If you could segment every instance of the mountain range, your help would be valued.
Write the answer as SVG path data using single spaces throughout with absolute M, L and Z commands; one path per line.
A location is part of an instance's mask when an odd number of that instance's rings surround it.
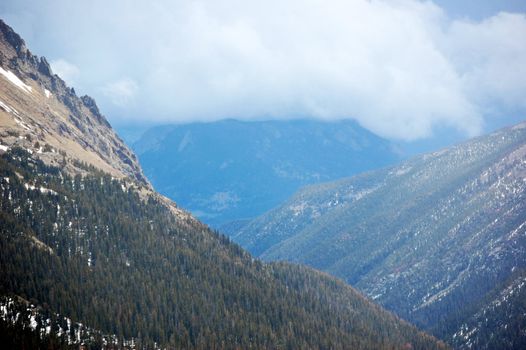
M 33 55 L 18 34 L 0 20 L 0 236 L 0 339 L 6 348 L 66 349 L 79 348 L 133 349 L 190 348 L 202 349 L 239 348 L 414 349 L 445 349 L 446 345 L 383 309 L 340 280 L 303 266 L 285 263 L 263 263 L 224 236 L 214 232 L 170 200 L 156 193 L 142 172 L 135 156 L 116 134 L 99 110 L 94 100 L 88 96 L 78 97 L 50 68 L 45 59 Z
M 395 146 L 390 142 L 371 133 L 350 120 L 327 122 L 299 119 L 298 120 L 254 121 L 222 120 L 217 122 L 185 124 L 153 127 L 144 133 L 141 138 L 132 145 L 148 178 L 159 192 L 175 201 L 205 222 L 217 228 L 223 228 L 257 216 L 279 204 L 301 187 L 310 184 L 333 180 L 391 164 L 400 159 Z
M 400 164 L 332 182 L 305 187 L 277 207 L 249 222 L 232 228 L 229 233 L 234 240 L 254 254 L 268 261 L 282 260 L 305 264 L 342 278 L 385 307 L 458 348 L 497 349 L 525 348 L 526 341 L 526 122 L 448 148 L 415 157 Z

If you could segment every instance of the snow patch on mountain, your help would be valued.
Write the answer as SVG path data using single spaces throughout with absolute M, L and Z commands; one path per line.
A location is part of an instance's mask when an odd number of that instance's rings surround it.
M 16 86 L 27 93 L 31 93 L 32 91 L 32 87 L 26 84 L 12 72 L 8 70 L 4 70 L 1 66 L 0 68 L 0 74 L 2 75 L 8 80 Z

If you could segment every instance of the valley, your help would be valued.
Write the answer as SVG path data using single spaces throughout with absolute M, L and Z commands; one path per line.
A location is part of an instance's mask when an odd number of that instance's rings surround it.
M 476 327 L 486 327 L 485 314 L 513 285 L 520 286 L 524 277 L 526 249 L 526 124 L 522 123 L 441 151 L 415 157 L 398 165 L 325 184 L 303 188 L 280 206 L 237 228 L 230 236 L 254 254 L 268 261 L 282 260 L 306 264 L 342 278 L 382 305 L 438 336 L 460 347 L 495 348 L 494 339 L 509 342 L 511 348 L 521 347 L 514 341 L 522 342 L 525 319 L 520 307 L 510 307 L 495 317 L 495 333 L 480 335 Z M 513 298 L 524 293 L 523 287 L 516 287 Z M 471 333 L 465 331 L 468 324 L 477 324 Z
M 415 349 L 447 349 L 447 345 L 380 307 L 340 280 L 302 265 L 262 262 L 223 235 L 214 232 L 172 201 L 154 191 L 144 176 L 135 156 L 120 139 L 100 112 L 94 100 L 86 96 L 81 98 L 45 65 L 46 60 L 33 55 L 20 37 L 5 22 L 0 22 L 0 64 L 7 75 L 0 77 L 0 250 L 0 338 L 9 348 L 64 349 L 80 348 L 101 349 L 138 349 L 189 348 L 201 349 L 276 348 L 388 349 L 405 347 Z
M 8 350 L 328 349 L 387 350 L 526 350 L 526 5 L 514 0 L 457 2 L 444 0 L 266 1 L 133 1 L 4 0 L 0 2 L 0 348 Z
M 220 230 L 236 221 L 254 218 L 282 202 L 302 186 L 331 180 L 388 165 L 401 158 L 394 144 L 371 133 L 352 121 L 346 120 L 329 122 L 301 119 L 289 121 L 241 121 L 228 119 L 211 123 L 201 123 L 159 126 L 147 130 L 133 146 L 147 176 L 158 191 L 186 208 L 204 222 Z

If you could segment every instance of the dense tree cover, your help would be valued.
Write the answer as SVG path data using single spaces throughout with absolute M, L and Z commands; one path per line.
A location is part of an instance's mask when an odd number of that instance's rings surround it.
M 3 349 L 18 349 L 22 350 L 43 349 L 52 349 L 61 350 L 78 348 L 78 345 L 68 344 L 68 334 L 63 332 L 59 335 L 58 328 L 62 322 L 58 322 L 56 315 L 46 310 L 42 310 L 42 312 L 36 312 L 36 308 L 32 307 L 29 302 L 17 297 L 8 297 L 2 296 L 0 299 L 0 343 Z M 46 332 L 47 320 L 49 320 L 49 332 Z
M 16 323 L 15 324 L 1 320 L 0 321 L 0 343 L 3 349 L 35 350 L 46 350 L 50 349 L 59 350 L 74 349 L 79 347 L 77 346 L 71 346 L 56 337 L 48 336 L 41 337 L 37 331 L 35 331 Z
M 103 348 L 110 350 L 129 350 L 142 347 L 142 344 L 134 339 L 127 339 L 119 338 L 115 335 L 104 334 L 98 330 L 90 328 L 80 323 L 73 322 L 68 318 L 53 312 L 48 305 L 42 306 L 37 306 L 22 298 L 15 295 L 5 296 L 0 296 L 0 343 L 3 349 L 51 349 L 62 350 L 66 349 L 95 350 Z
M 13 150 L 0 157 L 0 293 L 19 296 L 36 304 L 106 333 L 129 339 L 139 338 L 143 346 L 152 347 L 154 343 L 173 348 L 333 348 L 365 348 L 388 349 L 406 346 L 416 349 L 444 348 L 440 343 L 371 303 L 340 281 L 304 267 L 284 264 L 265 264 L 255 259 L 224 236 L 212 232 L 195 220 L 176 216 L 154 196 L 141 196 L 124 182 L 88 168 L 90 175 L 72 177 L 31 158 L 24 150 Z M 12 328 L 4 323 L 2 334 L 10 334 Z
M 284 260 L 303 263 L 340 277 L 365 293 L 383 306 L 431 333 L 457 346 L 475 344 L 477 349 L 493 349 L 500 333 L 500 344 L 520 344 L 509 347 L 520 349 L 526 339 L 519 300 L 515 299 L 516 305 L 492 320 L 479 312 L 488 306 L 494 296 L 504 291 L 511 276 L 521 270 L 526 270 L 526 122 L 441 151 L 416 157 L 395 167 L 374 171 L 350 178 L 305 188 L 281 206 L 243 226 L 233 239 L 264 260 Z M 467 324 L 474 325 L 481 323 L 486 331 L 473 336 L 453 337 Z
M 454 313 L 454 317 L 464 320 L 461 331 L 456 332 L 452 338 L 452 344 L 455 348 L 464 349 L 472 348 L 477 349 L 526 349 L 526 269 L 516 269 L 511 277 L 501 283 L 495 285 L 491 292 L 478 302 L 476 307 L 468 304 L 464 307 L 460 307 L 458 312 Z M 444 323 L 457 321 L 448 319 Z

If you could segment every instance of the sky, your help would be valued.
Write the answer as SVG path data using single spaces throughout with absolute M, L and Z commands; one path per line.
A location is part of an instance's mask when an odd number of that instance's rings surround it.
M 421 1 L 413 0 L 303 0 L 139 1 L 3 0 L 0 4 L 0 17 L 21 34 L 34 54 L 47 57 L 54 71 L 80 94 L 88 94 L 96 99 L 104 114 L 115 124 L 209 121 L 230 118 L 249 120 L 305 118 L 332 120 L 351 118 L 378 135 L 394 140 L 425 140 L 442 135 L 457 134 L 468 138 L 494 128 L 526 119 L 526 1 L 452 0 Z

